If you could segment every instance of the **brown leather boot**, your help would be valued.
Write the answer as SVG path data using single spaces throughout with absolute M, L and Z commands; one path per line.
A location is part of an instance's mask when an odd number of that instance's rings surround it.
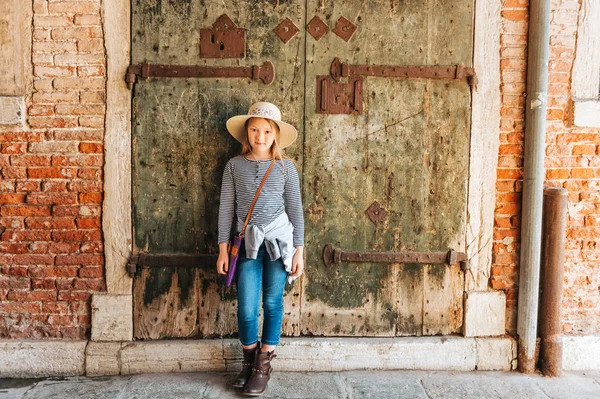
M 243 348 L 243 356 L 242 369 L 237 377 L 231 385 L 235 388 L 243 388 L 249 379 L 252 373 L 252 368 L 254 364 L 255 356 L 256 352 L 260 349 L 260 345 L 255 346 L 257 347 L 251 349 L 247 349 Z
M 252 375 L 244 387 L 243 394 L 247 396 L 259 396 L 265 393 L 270 376 L 273 368 L 270 365 L 270 361 L 276 356 L 274 351 L 263 353 L 257 350 L 257 352 L 252 370 Z

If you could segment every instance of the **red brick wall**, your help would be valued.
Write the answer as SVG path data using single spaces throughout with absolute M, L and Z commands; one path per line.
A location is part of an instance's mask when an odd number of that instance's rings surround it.
M 580 128 L 572 125 L 571 76 L 576 46 L 579 0 L 553 0 L 552 5 L 546 147 L 546 185 L 566 188 L 569 193 L 569 203 L 563 305 L 563 331 L 568 334 L 600 334 L 600 160 L 600 129 Z M 491 283 L 494 288 L 506 290 L 507 298 L 507 329 L 513 333 L 516 329 L 516 310 L 519 252 L 520 216 L 526 68 L 526 53 L 528 6 L 528 0 L 503 0 L 501 44 L 501 84 L 502 96 L 501 127 L 494 240 L 494 253 Z
M 0 185 L 0 337 L 23 338 L 57 337 L 71 339 L 84 338 L 90 327 L 90 297 L 93 292 L 105 290 L 101 218 L 104 119 L 105 107 L 105 58 L 99 1 L 72 1 L 34 0 L 32 56 L 33 72 L 33 92 L 27 99 L 27 127 L 0 126 L 0 164 L 2 176 Z

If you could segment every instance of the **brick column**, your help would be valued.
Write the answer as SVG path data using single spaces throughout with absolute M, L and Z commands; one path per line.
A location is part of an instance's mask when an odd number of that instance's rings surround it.
M 2 180 L 0 184 L 0 222 L 2 230 L 0 251 L 0 337 L 23 338 L 41 338 L 45 337 L 75 339 L 85 338 L 90 327 L 90 298 L 93 292 L 105 291 L 104 261 L 101 226 L 101 205 L 103 197 L 103 151 L 105 104 L 105 59 L 99 1 L 58 1 L 34 0 L 31 62 L 33 66 L 33 89 L 26 97 L 27 114 L 24 125 L 0 126 Z M 31 3 L 23 3 L 22 7 L 31 7 Z

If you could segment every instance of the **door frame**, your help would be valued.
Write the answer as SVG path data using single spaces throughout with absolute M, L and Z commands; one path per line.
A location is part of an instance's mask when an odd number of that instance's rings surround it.
M 131 0 L 104 0 L 102 9 L 106 54 L 106 96 L 104 190 L 102 220 L 107 292 L 92 295 L 92 340 L 115 341 L 128 341 L 133 339 L 132 279 L 127 275 L 125 268 L 133 248 L 131 149 L 131 106 L 132 94 L 125 83 L 126 70 L 130 63 L 131 45 Z M 474 19 L 473 64 L 479 81 L 472 93 L 472 103 L 467 206 L 467 252 L 470 263 L 470 272 L 465 280 L 465 292 L 489 291 L 488 284 L 491 269 L 496 183 L 496 179 L 488 178 L 496 175 L 499 142 L 501 97 L 498 83 L 500 79 L 500 18 L 501 0 L 494 0 L 490 2 L 474 0 Z M 122 328 L 115 329 L 115 323 Z

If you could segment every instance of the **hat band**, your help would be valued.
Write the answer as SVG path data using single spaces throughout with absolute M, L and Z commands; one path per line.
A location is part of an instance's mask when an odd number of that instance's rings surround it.
M 249 115 L 266 117 L 274 120 L 281 121 L 281 116 L 273 110 L 268 109 L 264 108 L 257 108 L 249 110 Z

